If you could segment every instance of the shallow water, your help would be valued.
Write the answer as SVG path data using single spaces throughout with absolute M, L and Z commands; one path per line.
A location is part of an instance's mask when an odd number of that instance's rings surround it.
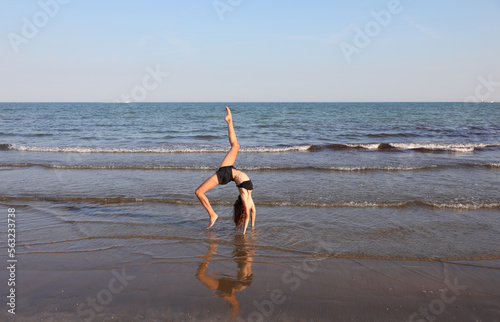
M 318 242 L 324 243 L 323 255 L 336 257 L 398 259 L 480 259 L 500 257 L 500 104 L 423 103 L 232 103 L 236 134 L 242 147 L 235 165 L 249 175 L 255 186 L 253 195 L 258 211 L 256 227 L 253 232 L 261 256 L 301 256 L 314 254 Z M 0 204 L 19 207 L 30 221 L 21 234 L 20 252 L 105 251 L 109 249 L 127 249 L 131 255 L 126 262 L 159 261 L 191 261 L 189 256 L 183 259 L 169 258 L 167 254 L 144 254 L 150 243 L 188 243 L 207 240 L 208 215 L 194 195 L 194 190 L 216 170 L 229 147 L 224 116 L 224 104 L 208 103 L 93 104 L 85 103 L 0 103 L 0 156 Z M 231 206 L 238 194 L 232 184 L 211 189 L 207 194 L 220 218 L 210 231 L 219 244 L 232 243 L 235 233 L 231 218 Z M 36 234 L 49 228 L 52 234 Z

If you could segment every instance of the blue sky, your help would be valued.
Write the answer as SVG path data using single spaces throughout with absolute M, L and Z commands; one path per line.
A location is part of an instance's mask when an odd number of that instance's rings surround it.
M 58 0 L 22 1 L 0 0 L 0 102 L 31 101 L 79 101 L 90 102 L 137 101 L 186 102 L 207 101 L 328 101 L 332 102 L 363 101 L 461 101 L 473 98 L 500 101 L 500 0 L 464 1 L 460 0 L 320 1 L 220 0 L 136 1 Z

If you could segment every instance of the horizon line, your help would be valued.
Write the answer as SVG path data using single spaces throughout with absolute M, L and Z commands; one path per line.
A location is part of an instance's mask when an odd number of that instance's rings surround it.
M 223 104 L 238 103 L 462 103 L 473 104 L 492 103 L 496 103 L 495 101 L 475 102 L 453 101 L 159 101 L 137 102 L 116 102 L 94 101 L 0 101 L 0 104 L 9 103 L 88 103 L 111 104 L 139 104 L 162 103 L 219 103 Z

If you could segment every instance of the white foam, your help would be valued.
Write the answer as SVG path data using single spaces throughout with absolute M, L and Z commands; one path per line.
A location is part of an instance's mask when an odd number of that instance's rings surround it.
M 447 151 L 465 153 L 469 153 L 474 152 L 474 148 L 482 148 L 488 146 L 488 144 L 478 144 L 480 143 L 474 144 L 449 144 L 427 143 L 391 143 L 390 145 L 396 148 L 406 150 L 423 149 L 441 151 Z
M 291 152 L 308 152 L 308 151 L 311 147 L 311 145 L 297 145 L 299 146 L 281 147 L 245 147 L 240 150 L 240 152 L 253 153 L 270 153 Z
M 65 170 L 187 170 L 194 171 L 201 170 L 203 171 L 208 170 L 213 170 L 215 167 L 201 166 L 186 167 L 180 166 L 151 165 L 76 165 L 54 164 L 44 164 L 43 166 L 49 168 Z
M 372 150 L 377 150 L 380 144 L 378 143 L 372 143 L 368 144 L 345 144 L 346 146 L 354 148 L 361 147 L 365 149 Z
M 278 202 L 262 202 L 261 205 L 275 207 L 300 207 L 323 208 L 339 208 L 337 207 L 344 208 L 392 208 L 396 207 L 397 208 L 406 206 L 409 203 L 405 202 L 367 202 L 369 201 L 359 202 L 354 201 L 348 202 L 326 202 L 322 203 L 316 202 L 299 202 L 282 201 Z
M 30 146 L 11 144 L 8 149 L 13 150 L 27 152 L 39 152 L 62 153 L 226 153 L 229 149 L 229 147 L 208 146 L 209 147 L 181 147 L 152 147 L 122 148 L 88 147 L 66 147 Z M 293 152 L 307 152 L 311 145 L 298 145 L 300 146 L 280 147 L 246 147 L 241 149 L 240 152 L 245 153 L 270 153 Z
M 437 168 L 439 166 L 435 165 L 430 165 L 426 166 L 406 167 L 372 167 L 368 166 L 350 167 L 329 167 L 323 169 L 329 170 L 344 171 L 408 171 L 421 170 L 433 168 Z M 322 169 L 323 168 L 318 168 L 318 169 Z
M 177 147 L 169 148 L 113 148 L 91 147 L 60 147 L 26 146 L 13 144 L 9 149 L 14 150 L 28 152 L 36 152 L 83 153 L 192 153 L 215 152 L 227 152 L 227 149 L 207 148 L 189 148 L 185 147 L 175 148 Z
M 469 210 L 486 209 L 500 208 L 500 203 L 433 203 L 431 204 L 433 207 L 440 208 L 444 208 L 462 210 Z

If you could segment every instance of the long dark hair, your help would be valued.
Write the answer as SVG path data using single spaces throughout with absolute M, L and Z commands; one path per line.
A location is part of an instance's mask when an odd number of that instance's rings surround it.
M 241 227 L 246 216 L 245 209 L 243 206 L 243 203 L 240 195 L 238 198 L 235 202 L 233 206 L 233 217 L 236 227 L 239 228 Z

